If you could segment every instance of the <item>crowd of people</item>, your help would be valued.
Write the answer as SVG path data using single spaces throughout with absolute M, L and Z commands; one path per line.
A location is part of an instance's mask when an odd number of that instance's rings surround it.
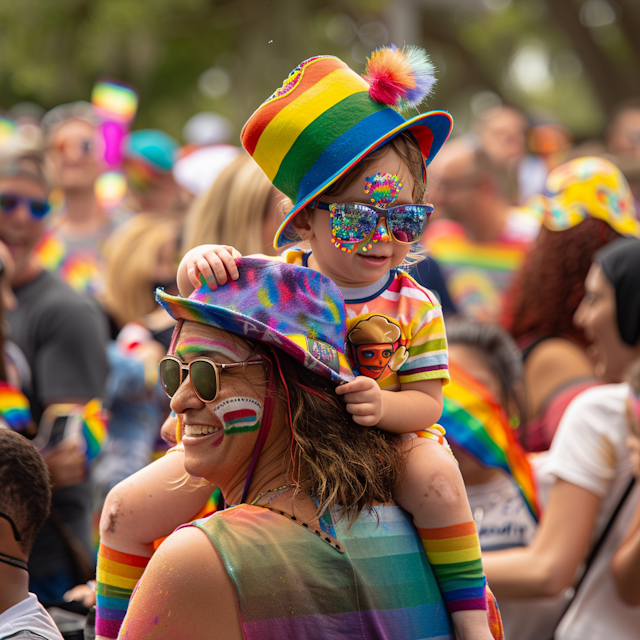
M 405 119 L 402 109 L 419 106 L 433 87 L 433 69 L 421 49 L 389 47 L 372 52 L 364 77 L 331 55 L 303 61 L 245 124 L 237 147 L 224 117 L 200 113 L 184 127 L 184 145 L 162 130 L 134 130 L 123 137 L 116 177 L 105 161 L 104 114 L 88 101 L 59 106 L 46 113 L 19 104 L 2 115 L 9 133 L 0 140 L 0 571 L 0 638 L 38 638 L 366 638 L 490 640 L 634 640 L 640 623 L 640 318 L 640 100 L 619 105 L 599 139 L 576 144 L 560 123 L 532 121 L 515 106 L 490 107 L 464 135 L 451 135 L 454 120 L 446 111 L 427 111 Z M 119 198 L 107 197 L 108 176 L 126 185 Z

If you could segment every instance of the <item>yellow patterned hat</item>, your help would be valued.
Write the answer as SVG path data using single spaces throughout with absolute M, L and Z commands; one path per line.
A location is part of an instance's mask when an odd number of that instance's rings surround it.
M 528 201 L 527 206 L 541 213 L 543 225 L 553 231 L 560 231 L 576 226 L 588 217 L 604 220 L 617 232 L 622 235 L 640 238 L 640 223 L 637 217 L 633 197 L 628 184 L 620 170 L 608 160 L 598 157 L 583 157 L 568 162 L 558 167 L 549 174 L 546 185 L 550 196 L 535 196 Z

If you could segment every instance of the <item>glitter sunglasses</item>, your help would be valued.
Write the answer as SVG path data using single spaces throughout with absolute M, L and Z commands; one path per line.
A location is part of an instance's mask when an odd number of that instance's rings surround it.
M 167 396 L 172 398 L 186 379 L 188 375 L 197 397 L 204 403 L 210 403 L 215 400 L 220 390 L 220 373 L 225 370 L 257 364 L 264 364 L 263 359 L 250 360 L 234 363 L 218 363 L 206 357 L 197 358 L 188 363 L 183 362 L 175 356 L 166 356 L 160 360 L 159 368 L 161 384 Z
M 40 219 L 44 217 L 50 210 L 50 204 L 45 200 L 32 199 L 11 194 L 0 194 L 0 210 L 6 213 L 14 211 L 19 204 L 23 203 L 27 205 L 33 217 Z
M 430 204 L 415 204 L 401 205 L 384 209 L 359 203 L 336 203 L 328 204 L 321 202 L 316 203 L 317 208 L 329 211 L 331 215 L 331 229 L 334 240 L 344 244 L 353 244 L 365 242 L 371 239 L 378 226 L 380 218 L 386 218 L 388 230 L 394 240 L 403 244 L 411 244 L 418 241 L 422 236 L 430 216 L 435 208 Z

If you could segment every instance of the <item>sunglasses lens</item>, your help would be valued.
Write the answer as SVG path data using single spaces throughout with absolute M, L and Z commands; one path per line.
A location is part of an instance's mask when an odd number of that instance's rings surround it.
M 160 362 L 160 377 L 163 388 L 165 392 L 169 397 L 173 397 L 179 388 L 182 382 L 181 375 L 181 367 L 177 361 L 170 359 L 165 359 Z
M 201 399 L 207 402 L 213 401 L 217 394 L 217 374 L 216 370 L 212 364 L 206 361 L 194 361 L 191 365 L 190 371 L 191 381 L 195 390 Z
M 338 240 L 345 243 L 353 243 L 360 242 L 369 237 L 373 232 L 377 218 L 376 212 L 366 206 L 350 203 L 338 203 L 333 209 L 331 223 L 333 236 Z
M 407 205 L 396 207 L 389 212 L 389 228 L 394 238 L 398 241 L 404 243 L 413 243 L 420 239 L 423 233 L 432 209 L 424 205 Z
M 45 201 L 34 201 L 36 200 L 30 202 L 31 211 L 34 217 L 41 218 L 45 216 L 50 210 L 50 205 Z
M 17 206 L 18 200 L 14 196 L 6 195 L 0 195 L 0 209 L 8 212 L 13 210 Z

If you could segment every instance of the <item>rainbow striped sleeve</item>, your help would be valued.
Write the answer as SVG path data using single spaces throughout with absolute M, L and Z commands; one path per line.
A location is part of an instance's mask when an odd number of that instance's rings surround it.
M 408 328 L 410 335 L 408 345 L 408 358 L 398 372 L 399 384 L 435 379 L 442 379 L 446 385 L 449 381 L 448 354 L 445 328 L 441 306 L 429 291 L 423 288 L 410 277 L 404 274 L 396 280 L 399 286 L 397 293 L 400 313 L 410 323 Z M 394 294 L 391 286 L 381 297 Z
M 418 529 L 422 543 L 449 612 L 481 609 L 486 610 L 487 604 L 479 540 L 474 521 L 440 528 Z
M 117 638 L 126 613 L 131 595 L 145 568 L 149 562 L 150 558 L 125 553 L 114 550 L 101 543 L 98 554 L 97 572 L 96 637 L 112 639 Z

